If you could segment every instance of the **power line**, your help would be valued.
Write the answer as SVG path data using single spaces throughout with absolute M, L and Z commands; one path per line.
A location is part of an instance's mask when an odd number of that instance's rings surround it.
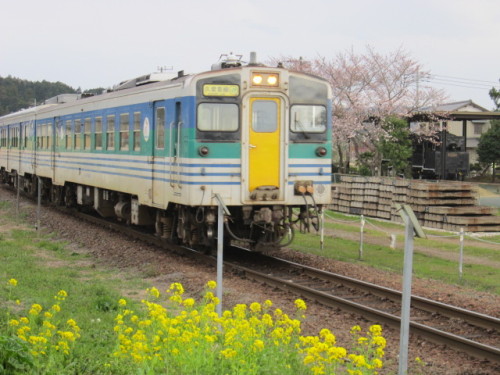
M 456 80 L 462 81 L 481 82 L 489 84 L 497 85 L 499 83 L 497 82 L 485 80 L 474 79 L 457 77 L 453 76 L 443 75 L 435 74 L 431 74 L 431 76 L 436 77 L 441 77 Z
M 448 76 L 438 75 L 429 75 L 423 79 L 423 81 L 440 85 L 459 87 L 471 89 L 488 90 L 495 86 L 499 87 L 497 84 L 490 81 L 478 80 L 468 79 Z

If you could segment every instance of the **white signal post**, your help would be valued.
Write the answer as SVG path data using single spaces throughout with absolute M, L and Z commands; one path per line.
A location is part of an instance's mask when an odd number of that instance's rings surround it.
M 217 251 L 217 284 L 216 297 L 218 298 L 219 302 L 216 308 L 218 316 L 222 316 L 222 305 L 223 283 L 223 254 L 224 232 L 224 223 L 225 215 L 230 215 L 230 213 L 222 198 L 219 194 L 215 194 L 215 198 L 217 199 L 218 203 L 218 218 Z
M 400 345 L 399 362 L 398 375 L 407 375 L 408 365 L 408 347 L 409 341 L 410 319 L 411 291 L 412 276 L 413 254 L 414 232 L 419 237 L 424 238 L 426 237 L 412 209 L 409 205 L 402 205 L 396 204 L 396 208 L 405 223 L 405 247 L 403 273 L 403 281 L 402 300 L 400 334 Z

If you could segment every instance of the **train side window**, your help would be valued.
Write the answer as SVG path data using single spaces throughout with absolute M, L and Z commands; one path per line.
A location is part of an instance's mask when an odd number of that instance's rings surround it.
M 107 117 L 107 141 L 106 146 L 107 144 L 107 150 L 114 150 L 114 144 L 115 124 L 115 117 L 114 115 L 110 115 L 108 116 Z
M 83 145 L 85 150 L 90 150 L 91 148 L 91 118 L 85 118 L 84 121 L 84 143 Z
M 129 114 L 127 113 L 122 113 L 124 114 L 120 114 L 120 130 L 119 139 L 120 137 L 119 149 L 124 151 L 129 150 Z
M 158 149 L 164 149 L 165 147 L 165 109 L 164 107 L 160 107 L 156 109 L 155 126 L 156 126 L 155 137 L 155 147 Z
M 53 138 L 52 135 L 52 126 L 53 126 L 52 122 L 51 122 L 47 124 L 46 132 L 47 130 L 46 137 L 46 141 L 47 139 L 46 145 L 47 143 L 47 149 L 51 149 L 52 145 Z
M 95 136 L 94 142 L 96 151 L 97 150 L 102 150 L 102 117 L 96 117 L 95 120 L 95 133 L 94 138 Z
M 74 144 L 74 149 L 77 150 L 81 149 L 81 121 L 80 119 L 76 119 L 74 123 L 74 139 L 73 146 Z
M 37 149 L 41 149 L 42 147 L 42 129 L 43 125 L 39 124 L 38 124 L 36 128 L 36 147 Z
M 27 148 L 28 144 L 28 128 L 29 126 L 26 122 L 23 126 L 22 124 L 22 136 L 23 136 L 22 140 L 22 144 L 23 148 Z
M 238 108 L 237 104 L 225 103 L 201 103 L 198 108 L 197 117 L 197 126 L 200 131 L 236 131 L 238 128 Z
M 48 148 L 47 141 L 47 124 L 43 124 L 42 126 L 41 124 L 41 149 L 46 149 Z
M 66 124 L 65 135 L 65 148 L 69 150 L 72 147 L 71 142 L 71 120 L 67 120 L 65 124 Z
M 134 112 L 134 117 L 133 138 L 133 150 L 136 151 L 140 151 L 141 147 L 141 112 Z

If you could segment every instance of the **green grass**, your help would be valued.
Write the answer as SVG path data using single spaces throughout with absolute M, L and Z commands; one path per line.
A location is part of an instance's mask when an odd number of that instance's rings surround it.
M 70 373 L 102 373 L 103 358 L 109 358 L 109 354 L 115 350 L 115 335 L 113 331 L 102 327 L 112 327 L 118 310 L 118 301 L 121 297 L 119 291 L 129 288 L 142 291 L 148 286 L 138 278 L 126 280 L 116 277 L 110 277 L 110 271 L 96 268 L 83 261 L 88 257 L 67 250 L 64 243 L 54 241 L 48 236 L 41 236 L 31 229 L 15 229 L 0 234 L 0 282 L 0 337 L 6 329 L 9 317 L 13 311 L 25 316 L 33 302 L 43 306 L 44 310 L 54 304 L 54 296 L 61 290 L 65 290 L 68 294 L 66 301 L 62 302 L 60 316 L 62 320 L 74 319 L 85 333 L 75 347 L 75 362 Z M 18 285 L 10 290 L 6 281 L 12 278 L 18 280 Z M 20 305 L 13 304 L 14 300 L 20 300 Z M 7 302 L 3 297 L 9 294 Z M 4 203 L 0 208 L 6 208 Z
M 415 239 L 415 246 L 413 270 L 416 277 L 438 280 L 446 283 L 463 285 L 477 290 L 500 294 L 500 273 L 498 268 L 487 265 L 488 261 L 500 262 L 500 251 L 482 246 L 480 242 L 466 240 L 463 254 L 484 259 L 484 265 L 464 263 L 462 280 L 460 282 L 458 273 L 459 241 L 457 236 L 455 242 L 442 241 L 438 238 L 429 237 L 428 239 Z M 402 272 L 404 235 L 397 235 L 397 242 L 399 249 L 390 249 L 388 240 L 386 246 L 371 244 L 365 239 L 363 246 L 363 260 L 359 261 L 359 239 L 351 240 L 329 236 L 325 236 L 324 243 L 324 250 L 320 250 L 319 239 L 318 235 L 297 233 L 291 248 L 298 251 L 322 256 L 336 260 L 367 265 L 374 268 L 374 273 L 378 269 L 387 270 L 398 273 Z M 354 226 L 336 221 L 326 223 L 325 228 L 335 231 L 360 232 L 359 219 L 337 213 L 328 212 L 328 216 L 336 220 L 349 221 L 357 224 Z M 401 231 L 403 227 L 397 224 L 377 221 L 376 226 L 382 230 L 372 229 L 365 224 L 365 233 L 375 237 L 386 237 L 393 229 Z M 418 251 L 417 247 L 422 247 L 456 255 L 456 260 L 449 260 L 436 256 L 431 256 Z M 426 230 L 425 233 L 441 236 L 453 234 Z M 499 236 L 486 238 L 489 242 L 499 241 Z

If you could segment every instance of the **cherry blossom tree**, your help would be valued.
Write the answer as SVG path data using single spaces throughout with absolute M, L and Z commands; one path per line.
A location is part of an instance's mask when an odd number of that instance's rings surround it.
M 423 84 L 430 74 L 402 48 L 386 54 L 377 53 L 372 47 L 367 47 L 363 53 L 357 53 L 353 49 L 338 53 L 333 59 L 319 56 L 311 60 L 289 57 L 274 58 L 273 62 L 280 62 L 289 69 L 315 74 L 329 81 L 333 90 L 332 114 L 333 118 L 333 136 L 339 157 L 341 166 L 349 164 L 349 156 L 352 149 L 357 157 L 366 152 L 373 154 L 372 170 L 379 169 L 382 157 L 377 145 L 382 137 L 386 140 L 391 138 L 390 126 L 385 126 L 385 119 L 391 116 L 405 117 L 420 108 L 427 107 L 441 103 L 446 99 L 444 92 Z

